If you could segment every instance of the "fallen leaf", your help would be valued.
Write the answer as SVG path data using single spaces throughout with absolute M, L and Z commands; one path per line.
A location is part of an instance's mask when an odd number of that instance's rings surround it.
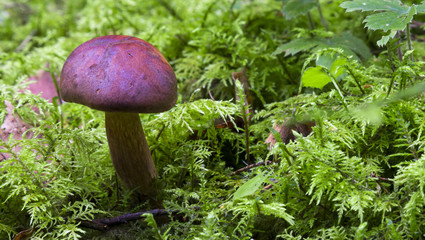
M 34 232 L 34 229 L 33 228 L 29 228 L 29 229 L 24 230 L 20 232 L 17 234 L 16 235 L 13 239 L 14 240 L 26 240 L 31 238 Z
M 41 93 L 41 97 L 50 101 L 51 103 L 53 98 L 58 96 L 58 92 L 57 91 L 50 72 L 45 71 L 43 70 L 39 70 L 36 76 L 32 76 L 27 79 L 26 81 L 33 81 L 35 82 L 28 84 L 28 88 L 31 92 L 32 93 L 36 95 Z M 47 66 L 48 68 L 48 63 Z
M 0 127 L 0 137 L 2 141 L 7 142 L 11 134 L 13 135 L 13 139 L 17 140 L 22 139 L 22 135 L 31 128 L 31 125 L 23 121 L 18 115 L 13 113 L 14 106 L 8 101 L 5 101 L 7 115 L 5 116 L 4 121 Z M 0 161 L 10 158 L 10 155 L 6 153 L 2 153 L 0 156 Z M 14 152 L 18 152 L 23 148 L 19 146 L 15 146 L 13 149 Z M 30 138 L 33 137 L 33 133 L 28 132 L 26 136 Z
M 36 75 L 37 76 L 33 76 L 29 77 L 26 81 L 31 82 L 27 87 L 25 90 L 29 90 L 32 94 L 36 95 L 40 94 L 41 97 L 49 101 L 49 102 L 53 102 L 54 98 L 59 96 L 58 92 L 54 83 L 54 81 L 50 72 L 43 70 L 39 70 Z M 39 109 L 36 107 L 32 108 L 34 112 L 39 113 Z M 47 63 L 45 68 L 49 68 L 49 63 Z M 60 105 L 60 100 L 59 103 Z

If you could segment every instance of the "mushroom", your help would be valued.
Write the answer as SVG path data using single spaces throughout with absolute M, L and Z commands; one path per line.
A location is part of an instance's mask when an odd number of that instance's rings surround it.
M 177 84 L 175 75 L 170 65 L 159 51 L 150 43 L 135 37 L 119 35 L 110 35 L 95 38 L 80 45 L 69 56 L 63 66 L 60 79 L 60 90 L 63 101 L 78 103 L 105 112 L 105 127 L 112 161 L 116 172 L 124 185 L 132 189 L 137 188 L 139 192 L 145 195 L 151 195 L 155 193 L 153 182 L 156 176 L 156 170 L 143 130 L 138 113 L 157 113 L 167 111 L 175 105 L 177 97 Z

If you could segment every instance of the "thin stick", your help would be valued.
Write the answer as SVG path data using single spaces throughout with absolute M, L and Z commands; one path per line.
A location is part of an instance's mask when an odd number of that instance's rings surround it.
M 349 73 L 353 78 L 357 86 L 360 90 L 363 95 L 365 94 L 364 90 L 363 89 L 360 84 L 360 83 L 352 70 L 348 65 L 345 69 L 347 69 Z
M 390 194 L 390 192 L 381 184 L 380 180 L 385 181 L 393 181 L 391 180 L 390 179 L 381 177 L 373 173 L 371 173 L 370 176 L 374 178 L 378 178 L 375 180 L 382 189 L 388 194 Z
M 229 175 L 232 176 L 238 174 L 238 173 L 243 172 L 256 167 L 261 166 L 268 165 L 272 164 L 272 162 L 267 160 L 268 161 L 256 163 L 255 164 L 251 164 L 247 166 L 237 170 L 231 174 Z
M 375 174 L 376 173 L 371 173 L 370 176 L 374 178 L 377 178 L 378 180 L 391 182 L 394 181 L 388 178 L 381 177 Z
M 215 100 L 215 99 L 212 94 L 211 91 L 211 90 L 208 91 L 210 97 L 214 102 Z
M 156 139 L 157 142 L 158 140 L 165 128 L 167 124 L 164 124 L 158 133 L 155 139 Z
M 150 213 L 155 217 L 171 214 L 177 214 L 181 211 L 175 210 L 158 209 L 154 209 L 152 210 L 139 212 L 135 213 L 131 213 L 125 214 L 111 218 L 100 219 L 90 220 L 79 220 L 79 226 L 92 229 L 103 231 L 107 231 L 111 227 L 117 225 L 124 224 L 130 221 L 139 220 L 137 219 L 141 219 L 144 217 L 142 215 L 146 213 Z

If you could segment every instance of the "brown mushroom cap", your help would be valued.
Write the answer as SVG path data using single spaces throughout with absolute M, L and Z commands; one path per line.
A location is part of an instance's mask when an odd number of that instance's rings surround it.
M 64 64 L 61 74 L 60 89 L 63 100 L 82 104 L 98 110 L 113 112 L 156 113 L 168 110 L 175 105 L 177 97 L 177 84 L 175 75 L 171 67 L 160 52 L 152 45 L 145 41 L 135 37 L 119 35 L 111 35 L 95 38 L 82 44 L 73 51 Z

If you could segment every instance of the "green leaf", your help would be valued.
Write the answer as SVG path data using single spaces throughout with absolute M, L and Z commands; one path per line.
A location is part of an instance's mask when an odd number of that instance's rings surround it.
M 347 12 L 351 12 L 359 10 L 364 11 L 382 11 L 403 12 L 407 12 L 407 7 L 405 6 L 401 6 L 402 2 L 398 0 L 356 0 L 352 1 L 348 1 L 344 2 L 340 5 L 340 7 L 345 8 Z
M 367 24 L 364 26 L 372 30 L 381 30 L 385 31 L 394 30 L 404 30 L 407 24 L 412 21 L 413 17 L 416 13 L 416 7 L 412 6 L 407 13 L 401 14 L 397 12 L 384 12 L 371 15 L 367 17 L 364 21 Z
M 301 39 L 296 39 L 291 41 L 291 42 L 281 45 L 274 51 L 272 55 L 277 55 L 282 53 L 285 52 L 285 56 L 294 55 L 302 51 L 305 51 L 310 49 L 318 45 L 322 45 L 326 44 L 322 38 L 299 38 Z
M 146 218 L 144 220 L 152 229 L 152 230 L 155 234 L 156 239 L 162 240 L 164 238 L 161 235 L 160 231 L 154 218 L 152 214 L 153 213 L 145 213 L 141 215 Z
M 389 34 L 385 35 L 377 42 L 378 46 L 382 46 L 386 44 L 389 40 L 395 36 L 395 30 L 404 30 L 408 24 L 412 21 L 414 14 L 415 16 L 418 12 L 420 13 L 425 12 L 425 3 L 421 3 L 419 6 L 414 4 L 410 6 L 402 5 L 402 2 L 398 0 L 355 0 L 353 1 L 349 1 L 343 2 L 340 6 L 346 9 L 347 12 L 350 12 L 358 10 L 363 11 L 381 11 L 381 12 L 370 15 L 366 17 L 364 21 L 366 27 L 372 30 L 381 30 L 386 32 L 391 31 Z
M 242 198 L 253 194 L 269 176 L 271 174 L 267 174 L 261 173 L 249 180 L 241 186 L 238 189 L 234 194 L 233 199 L 234 200 L 240 199 Z
M 337 59 L 337 55 L 336 57 L 335 54 L 325 53 L 319 56 L 318 57 L 316 61 L 316 65 L 323 67 L 329 70 L 332 66 L 333 62 Z
M 347 63 L 347 59 L 344 57 L 342 57 L 337 54 L 332 54 L 326 53 L 324 54 L 319 56 L 316 62 L 316 65 L 324 68 L 328 70 L 330 74 L 334 76 L 336 78 L 342 74 L 344 73 L 344 67 Z
M 287 221 L 290 225 L 294 225 L 294 217 L 288 214 L 286 211 L 285 205 L 281 203 L 275 202 L 267 204 L 261 204 L 260 207 L 263 214 L 268 215 L 272 215 L 276 217 L 281 218 Z
M 288 19 L 291 19 L 296 17 L 300 15 L 303 15 L 307 13 L 313 8 L 316 6 L 315 0 L 289 0 L 287 4 L 285 4 L 282 10 L 282 14 Z
M 322 37 L 304 38 L 295 39 L 290 42 L 281 45 L 274 51 L 272 55 L 277 55 L 285 52 L 285 56 L 294 55 L 300 52 L 307 51 L 311 49 L 316 50 L 332 47 L 339 47 L 343 49 L 346 55 L 351 56 L 358 58 L 357 55 L 361 57 L 364 60 L 368 59 L 372 56 L 370 52 L 369 47 L 360 39 L 354 36 L 348 32 L 344 32 L 342 35 L 329 38 Z
M 382 47 L 387 44 L 390 39 L 394 38 L 397 33 L 397 30 L 392 30 L 389 34 L 382 37 L 377 43 L 378 46 Z
M 425 13 L 425 1 L 420 4 L 416 6 L 417 12 L 420 13 Z
M 305 70 L 301 80 L 303 84 L 303 86 L 308 87 L 320 88 L 321 89 L 327 84 L 332 81 L 331 80 L 331 79 L 321 66 L 315 66 L 317 67 L 312 67 L 308 68 Z
M 342 57 L 338 58 L 333 62 L 333 63 L 330 70 L 330 73 L 336 78 L 345 72 L 345 68 L 344 67 L 347 63 L 347 59 L 345 58 L 340 58 Z
M 347 48 L 355 53 L 364 60 L 366 60 L 372 57 L 372 55 L 369 48 L 364 42 L 364 41 L 359 38 L 358 38 L 349 32 L 344 32 L 340 35 L 336 35 L 331 40 L 333 46 L 343 48 L 348 56 L 347 52 Z

